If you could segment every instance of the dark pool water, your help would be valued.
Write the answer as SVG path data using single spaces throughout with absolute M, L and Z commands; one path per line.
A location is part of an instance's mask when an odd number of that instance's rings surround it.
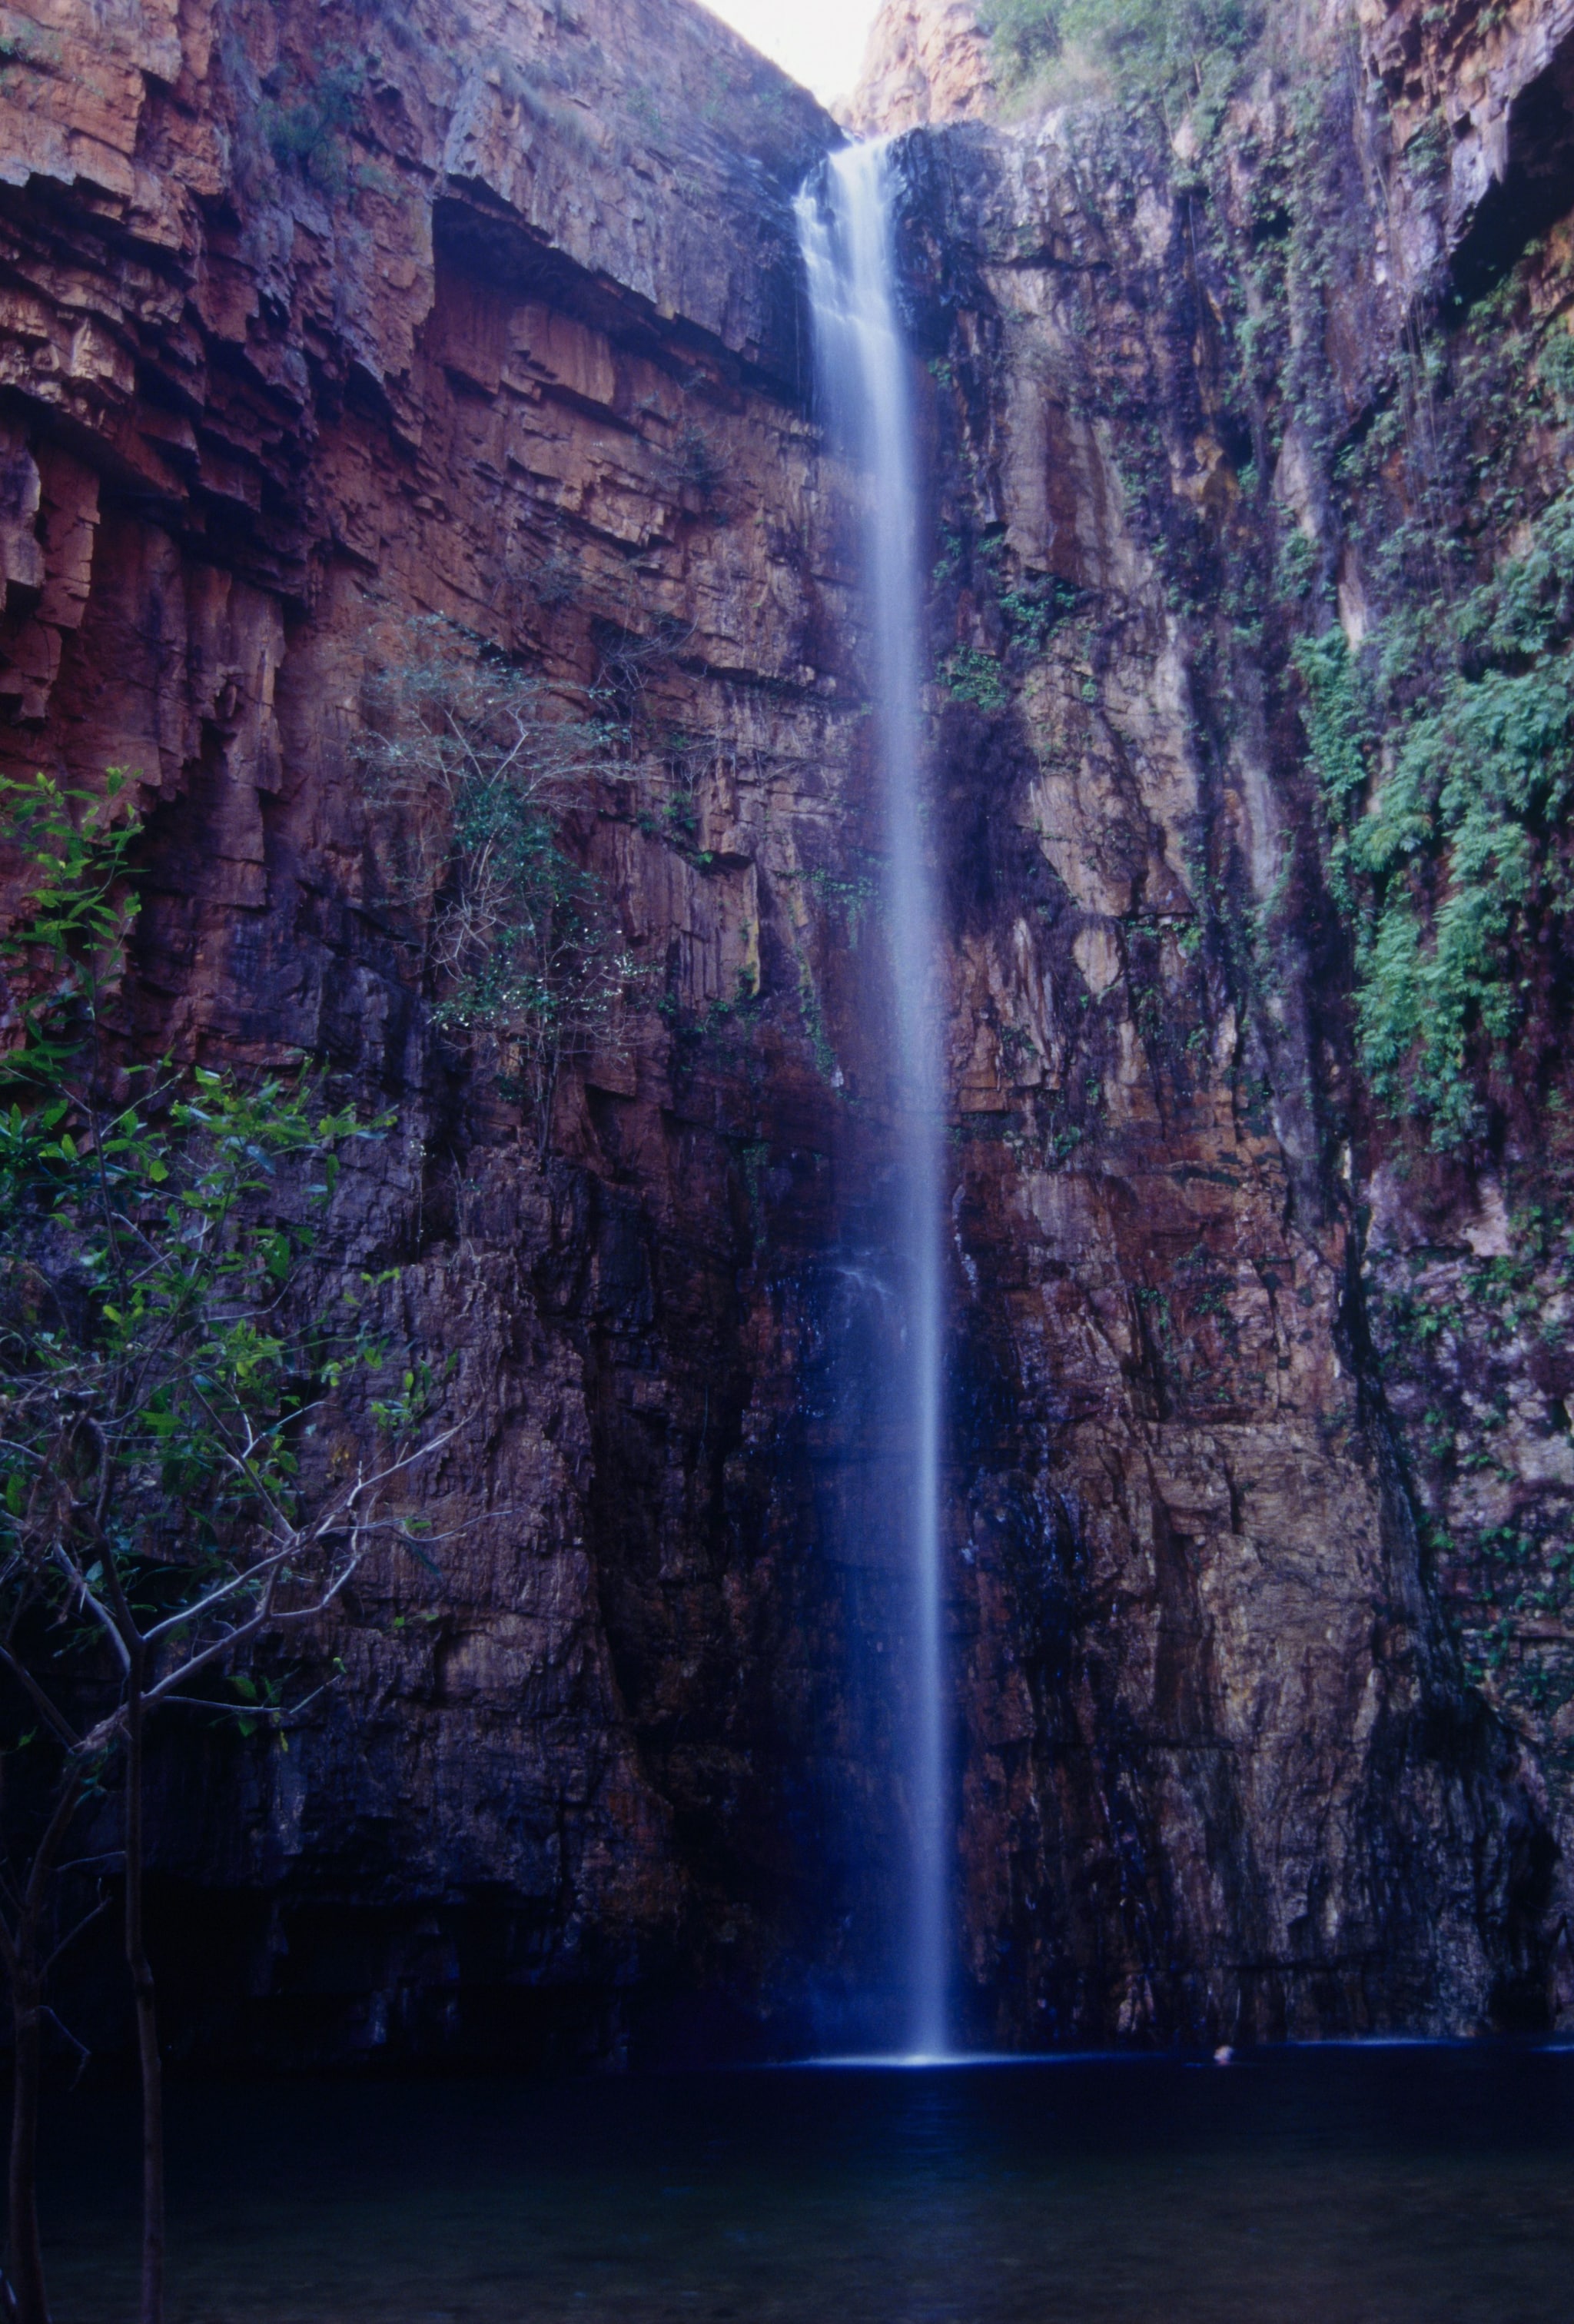
M 1222 2067 L 1132 2059 L 909 2070 L 792 2070 L 548 2083 L 211 2086 L 174 2092 L 171 2149 L 172 2324 L 585 2324 L 585 2319 L 769 2319 L 769 2324 L 1568 2324 L 1574 2316 L 1574 2054 L 1369 2048 L 1275 2053 Z M 121 2324 L 129 2312 L 133 2234 L 128 2113 L 123 2100 L 85 2097 L 61 2106 L 52 2124 L 48 2216 L 58 2324 Z

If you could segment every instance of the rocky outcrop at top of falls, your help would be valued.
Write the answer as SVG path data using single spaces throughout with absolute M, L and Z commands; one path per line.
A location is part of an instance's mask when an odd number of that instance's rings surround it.
M 3 15 L 0 747 L 12 771 L 132 772 L 147 817 L 120 1037 L 143 1056 L 263 1066 L 308 1054 L 397 1127 L 346 1171 L 333 1229 L 345 1267 L 399 1269 L 396 1322 L 456 1430 L 411 1489 L 443 1541 L 440 1572 L 380 1567 L 312 1651 L 337 1677 L 281 1750 L 228 1733 L 166 1768 L 158 1816 L 161 1936 L 185 2048 L 207 2057 L 612 2056 L 785 2047 L 836 2032 L 887 1979 L 903 1815 L 901 1598 L 872 1520 L 896 1461 L 856 1389 L 892 1328 L 860 1264 L 860 1215 L 890 1163 L 889 1056 L 852 498 L 814 414 L 790 197 L 839 131 L 810 99 L 685 0 L 41 5 Z M 960 8 L 902 2 L 857 118 L 904 131 L 901 243 L 930 493 L 928 722 L 948 992 L 948 1572 L 960 2031 L 989 2045 L 1546 2026 L 1569 2008 L 1563 1860 L 1574 1805 L 1566 881 L 1564 509 L 1573 147 L 1568 7 L 1312 7 L 1153 102 L 1130 56 L 1016 79 Z M 532 673 L 561 712 L 599 724 L 563 840 L 607 899 L 636 972 L 618 1035 L 574 1053 L 541 1124 L 484 1042 L 443 1017 L 419 863 L 446 844 L 441 797 L 380 788 L 359 742 L 378 682 L 428 618 Z M 72 2023 L 111 2042 L 118 2021 L 87 1950 Z
M 989 116 L 998 94 L 991 44 L 970 0 L 884 0 L 871 28 L 859 84 L 846 108 L 849 125 L 858 135 L 893 134 L 920 126 Z

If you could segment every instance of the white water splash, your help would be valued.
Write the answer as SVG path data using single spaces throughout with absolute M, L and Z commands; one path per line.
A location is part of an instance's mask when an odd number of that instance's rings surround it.
M 826 421 L 862 479 L 864 576 L 874 645 L 869 687 L 874 706 L 885 793 L 886 908 L 896 1007 L 897 1050 L 895 1093 L 901 1176 L 900 1231 L 907 1318 L 903 1418 L 911 1438 L 911 1497 L 907 1513 L 915 1639 L 907 1790 L 913 1848 L 908 1959 L 910 2051 L 929 2061 L 948 2055 L 947 1689 L 943 1630 L 939 1506 L 942 1424 L 943 1091 L 936 1024 L 937 911 L 925 852 L 921 793 L 922 599 L 910 361 L 896 301 L 890 149 L 877 143 L 840 149 L 798 199 L 797 214 Z

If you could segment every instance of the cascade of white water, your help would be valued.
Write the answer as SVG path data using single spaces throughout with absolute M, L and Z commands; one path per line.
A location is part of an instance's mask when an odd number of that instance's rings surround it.
M 874 650 L 870 677 L 885 789 L 886 905 L 897 1038 L 896 1088 L 902 1200 L 899 1226 L 907 1314 L 904 1424 L 912 1445 L 908 1534 L 915 1637 L 908 1789 L 913 1851 L 908 1960 L 911 2043 L 916 2054 L 947 2052 L 946 1678 L 942 1624 L 939 1498 L 942 1423 L 943 1093 L 936 1022 L 937 913 L 925 850 L 921 797 L 921 590 L 910 358 L 896 301 L 891 156 L 883 143 L 841 149 L 798 198 L 797 212 L 825 420 L 861 480 L 864 576 Z

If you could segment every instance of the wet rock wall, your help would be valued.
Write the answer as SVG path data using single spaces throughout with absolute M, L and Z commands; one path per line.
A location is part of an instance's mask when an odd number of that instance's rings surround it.
M 1555 10 L 1494 27 L 1461 11 L 1441 54 L 1433 21 L 1304 17 L 1241 69 L 1230 105 L 1157 123 L 1142 104 L 1048 104 L 1006 129 L 958 124 L 910 141 L 909 275 L 934 391 L 937 489 L 933 632 L 942 830 L 955 938 L 957 1500 L 970 1978 L 981 2038 L 1115 2032 L 1257 2038 L 1315 2030 L 1548 2024 L 1566 2004 L 1558 1737 L 1561 1425 L 1548 1406 L 1565 1297 L 1542 1204 L 1560 1208 L 1558 1103 L 1514 1102 L 1450 1161 L 1362 1079 L 1354 993 L 1359 964 L 1299 641 L 1334 626 L 1344 656 L 1434 597 L 1438 538 L 1463 543 L 1435 622 L 1518 545 L 1484 484 L 1491 430 L 1515 428 L 1471 369 L 1478 291 L 1528 270 L 1537 327 L 1551 328 L 1568 295 L 1561 227 L 1537 241 L 1574 191 L 1531 88 L 1556 79 Z M 1532 405 L 1515 451 L 1528 511 L 1557 494 L 1562 456 Z M 1400 420 L 1421 363 L 1433 385 L 1406 437 Z M 1537 1086 L 1531 1040 L 1505 1081 Z
M 95 788 L 112 765 L 133 774 L 147 819 L 123 1032 L 136 1049 L 242 1068 L 313 1059 L 397 1126 L 345 1184 L 335 1250 L 350 1268 L 399 1268 L 394 1345 L 445 1378 L 441 1421 L 459 1431 L 414 1489 L 443 1550 L 440 1586 L 408 1566 L 376 1573 L 320 1648 L 345 1674 L 285 1752 L 214 1742 L 201 1779 L 172 1754 L 160 1849 L 176 2040 L 211 2053 L 621 2055 L 631 2017 L 698 2013 L 693 2040 L 740 2040 L 787 1988 L 868 1978 L 890 1925 L 884 1698 L 851 1690 L 839 1474 L 840 1421 L 799 1393 L 837 1294 L 833 1178 L 869 1137 L 840 1110 L 827 1021 L 868 1026 L 843 863 L 862 842 L 851 573 L 807 409 L 788 196 L 834 130 L 810 101 L 708 19 L 655 6 L 506 8 L 483 19 L 279 10 L 17 19 L 5 66 L 6 763 Z M 574 803 L 569 842 L 614 899 L 645 1005 L 562 1089 L 548 1164 L 490 1065 L 435 1028 L 427 931 L 403 872 L 428 838 L 371 785 L 357 745 L 368 676 L 408 652 L 409 619 L 438 615 L 513 659 L 571 711 L 617 693 L 621 740 Z
M 142 1053 L 253 1066 L 312 1056 L 398 1125 L 350 1174 L 335 1227 L 345 1265 L 400 1269 L 389 1330 L 439 1375 L 452 1438 L 413 1489 L 443 1544 L 441 1583 L 402 1566 L 373 1573 L 320 1651 L 345 1670 L 284 1752 L 232 1739 L 165 1766 L 160 1941 L 187 2052 L 288 2061 L 701 2054 L 866 2037 L 898 1963 L 902 1873 L 900 1552 L 881 1522 L 903 1444 L 877 1388 L 900 1311 L 885 1270 L 889 1032 L 879 978 L 878 791 L 865 756 L 851 503 L 817 441 L 788 200 L 833 124 L 707 17 L 652 0 L 433 12 L 179 10 L 10 12 L 0 86 L 5 763 L 94 782 L 129 768 L 149 814 L 123 1034 Z M 997 2044 L 1541 2025 L 1560 2007 L 1558 1778 L 1537 1723 L 1470 1646 L 1480 1560 L 1439 1550 L 1436 1494 L 1415 1450 L 1437 1391 L 1385 1344 L 1381 1269 L 1444 1305 L 1512 1185 L 1396 1153 L 1354 1065 L 1351 939 L 1333 902 L 1294 649 L 1306 604 L 1279 585 L 1292 532 L 1351 634 L 1395 593 L 1339 495 L 1418 315 L 1444 328 L 1456 265 L 1497 272 L 1562 165 L 1514 124 L 1560 51 L 1547 7 L 1499 24 L 1312 15 L 1220 118 L 1097 108 L 911 136 L 903 242 L 930 455 L 934 841 L 947 908 L 953 1120 L 951 1521 L 961 2027 Z M 442 614 L 575 705 L 616 694 L 624 738 L 586 781 L 569 838 L 612 897 L 642 980 L 621 1035 L 563 1078 L 547 1154 L 484 1056 L 436 1023 L 428 928 L 400 869 L 431 835 L 375 793 L 357 750 L 367 683 L 423 614 Z M 1495 1363 L 1555 1401 L 1557 1358 L 1505 1334 Z M 910 85 L 936 43 L 907 7 L 904 120 L 943 115 Z M 1535 295 L 1560 312 L 1559 244 Z

